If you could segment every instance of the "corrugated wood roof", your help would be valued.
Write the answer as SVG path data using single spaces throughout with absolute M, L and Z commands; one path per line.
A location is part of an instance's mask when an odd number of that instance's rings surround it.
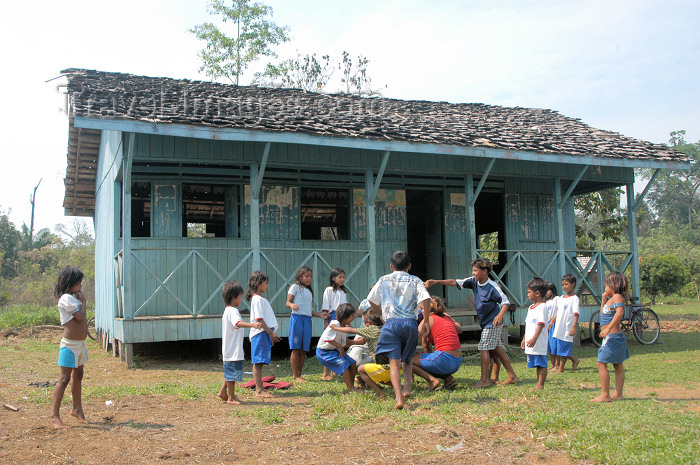
M 473 104 L 373 98 L 337 94 L 331 95 L 308 92 L 297 89 L 250 87 L 180 79 L 158 78 L 128 74 L 79 69 L 67 69 L 61 72 L 67 76 L 72 116 L 139 121 L 150 123 L 195 125 L 209 127 L 299 133 L 329 137 L 358 138 L 381 141 L 396 141 L 523 151 L 550 154 L 637 160 L 687 162 L 685 155 L 659 144 L 642 141 L 592 127 L 575 118 L 566 117 L 553 110 Z M 91 206 L 80 200 L 82 195 L 91 196 L 86 186 L 92 181 L 94 197 L 94 174 L 100 131 L 75 129 L 71 123 L 69 146 L 65 206 L 67 214 L 94 211 L 94 198 Z

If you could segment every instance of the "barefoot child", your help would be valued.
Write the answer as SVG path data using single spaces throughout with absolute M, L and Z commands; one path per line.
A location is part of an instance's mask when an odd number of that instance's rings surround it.
M 508 299 L 497 284 L 489 278 L 489 274 L 492 269 L 492 263 L 486 258 L 477 258 L 472 263 L 472 277 L 459 280 L 455 279 L 436 280 L 431 279 L 426 282 L 426 286 L 430 287 L 437 284 L 455 286 L 459 289 L 473 289 L 476 311 L 482 331 L 479 346 L 481 366 L 481 380 L 473 387 L 482 388 L 491 386 L 491 369 L 494 359 L 499 359 L 508 374 L 508 378 L 502 383 L 503 385 L 516 383 L 520 380 L 515 373 L 502 342 L 502 336 L 505 329 L 503 325 L 503 317 L 510 304 Z
M 423 283 L 419 278 L 408 273 L 411 268 L 410 256 L 405 251 L 396 251 L 391 258 L 391 268 L 393 272 L 380 278 L 371 290 L 367 298 L 373 308 L 382 312 L 384 322 L 377 345 L 376 356 L 377 362 L 384 363 L 385 359 L 389 359 L 391 383 L 395 393 L 396 409 L 404 409 L 404 399 L 411 396 L 412 382 L 412 358 L 415 352 L 419 337 L 427 334 L 430 330 L 429 318 L 431 314 L 430 297 Z M 417 320 L 419 307 L 423 308 L 423 313 L 426 323 L 420 333 Z M 402 365 L 404 378 L 403 390 L 401 384 L 401 369 Z
M 625 374 L 623 363 L 629 356 L 625 334 L 621 332 L 620 323 L 625 311 L 625 304 L 629 299 L 627 276 L 619 272 L 612 272 L 604 279 L 605 291 L 602 296 L 602 301 L 600 321 L 602 343 L 598 353 L 597 364 L 601 382 L 602 393 L 591 401 L 596 402 L 608 402 L 622 399 Z M 610 386 L 610 377 L 607 364 L 612 362 L 615 372 L 615 393 L 612 397 L 609 392 Z
M 546 312 L 548 335 L 548 343 L 547 352 L 550 356 L 551 360 L 551 365 L 550 370 L 555 371 L 557 364 L 557 357 L 554 351 L 555 346 L 554 335 L 554 331 L 556 319 L 556 313 L 558 296 L 558 292 L 554 283 L 548 281 L 547 286 L 548 288 L 546 298 Z
M 243 346 L 244 328 L 250 328 L 261 329 L 263 324 L 259 322 L 249 323 L 242 321 L 238 308 L 240 306 L 243 295 L 243 289 L 237 281 L 224 283 L 222 294 L 226 307 L 222 316 L 222 355 L 224 375 L 224 382 L 218 395 L 225 403 L 237 405 L 243 402 L 235 397 L 235 383 L 243 381 L 243 370 L 244 350 Z
M 344 327 L 339 327 L 334 324 L 329 325 L 330 329 L 348 334 L 354 334 L 358 336 L 351 343 L 355 347 L 366 344 L 368 349 L 368 357 L 360 362 L 353 358 L 358 363 L 357 370 L 359 387 L 370 386 L 380 399 L 386 397 L 377 383 L 390 383 L 389 368 L 375 363 L 376 347 L 381 331 L 383 325 L 380 312 L 371 307 L 363 314 L 364 327 L 360 328 Z
M 288 290 L 286 305 L 291 311 L 288 333 L 288 339 L 291 352 L 290 362 L 294 382 L 304 383 L 308 381 L 302 377 L 307 352 L 309 351 L 312 334 L 312 316 L 327 318 L 329 314 L 323 314 L 312 310 L 313 290 L 311 286 L 312 278 L 312 270 L 305 266 L 297 268 L 295 283 Z
M 254 271 L 249 278 L 246 300 L 250 302 L 251 313 L 250 322 L 261 322 L 262 329 L 251 328 L 249 335 L 251 346 L 251 357 L 253 365 L 253 375 L 256 387 L 255 396 L 266 398 L 275 397 L 263 387 L 262 374 L 263 365 L 269 365 L 271 361 L 271 345 L 282 339 L 274 332 L 278 326 L 277 321 L 269 302 L 261 295 L 267 291 L 269 282 L 267 275 L 260 271 Z
M 578 328 L 579 310 L 579 298 L 574 292 L 576 282 L 576 278 L 571 274 L 565 274 L 562 278 L 562 287 L 564 294 L 557 299 L 556 318 L 556 322 L 553 330 L 554 334 L 554 345 L 553 350 L 557 357 L 557 363 L 554 373 L 562 373 L 567 360 L 572 360 L 572 371 L 576 370 L 579 363 L 579 359 L 573 355 L 573 343 L 574 337 Z
M 333 327 L 339 327 L 338 329 L 350 326 L 356 315 L 356 309 L 350 304 L 346 303 L 339 306 L 336 311 L 337 316 L 337 320 L 332 320 L 329 325 L 322 334 L 317 345 L 316 356 L 319 362 L 325 367 L 342 376 L 347 388 L 348 392 L 357 392 L 354 386 L 354 382 L 356 371 L 356 362 L 344 352 L 347 344 L 347 333 L 333 329 Z
M 344 284 L 345 280 L 345 273 L 343 269 L 336 267 L 331 271 L 329 279 L 329 285 L 324 291 L 321 310 L 324 315 L 324 329 L 328 326 L 329 322 L 336 319 L 336 310 L 340 305 L 348 302 Z M 331 380 L 334 373 L 324 366 L 324 372 L 322 380 Z
M 53 293 L 58 300 L 58 306 L 60 321 L 64 328 L 59 350 L 58 364 L 60 368 L 60 374 L 54 390 L 51 419 L 54 429 L 67 428 L 60 418 L 60 408 L 66 387 L 71 381 L 72 406 L 71 415 L 77 418 L 82 425 L 87 423 L 84 415 L 81 398 L 82 392 L 83 366 L 88 360 L 88 356 L 85 341 L 87 337 L 86 298 L 82 291 L 82 282 L 84 275 L 78 268 L 70 265 L 62 269 Z
M 521 343 L 521 348 L 524 349 L 527 356 L 527 368 L 536 368 L 537 380 L 536 389 L 540 391 L 543 387 L 547 376 L 547 360 L 546 355 L 548 340 L 548 330 L 545 325 L 547 324 L 545 296 L 547 292 L 547 282 L 540 278 L 535 277 L 527 283 L 527 289 L 528 298 L 532 303 L 529 308 L 526 319 L 525 335 Z

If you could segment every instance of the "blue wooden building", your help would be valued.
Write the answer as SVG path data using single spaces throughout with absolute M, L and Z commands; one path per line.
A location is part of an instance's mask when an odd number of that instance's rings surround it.
M 248 87 L 76 69 L 64 70 L 71 102 L 65 201 L 65 214 L 93 217 L 96 237 L 96 326 L 104 342 L 119 345 L 123 357 L 130 363 L 133 343 L 221 338 L 221 283 L 235 278 L 245 286 L 251 270 L 262 269 L 271 278 L 267 296 L 278 316 L 281 336 L 286 336 L 288 310 L 283 303 L 298 266 L 305 265 L 314 270 L 314 298 L 318 306 L 331 269 L 340 265 L 346 272 L 350 301 L 358 304 L 379 276 L 389 271 L 389 256 L 397 249 L 407 250 L 413 259 L 413 273 L 423 278 L 469 276 L 471 259 L 488 252 L 497 262 L 492 276 L 520 309 L 528 304 L 524 284 L 535 274 L 557 283 L 561 275 L 570 271 L 579 277 L 577 292 L 599 298 L 604 273 L 613 269 L 630 272 L 635 293 L 639 291 L 635 208 L 629 209 L 631 251 L 575 251 L 574 196 L 620 185 L 633 192 L 634 168 L 685 168 L 689 160 L 668 148 L 594 128 L 550 110 L 316 94 L 300 90 Z M 468 293 L 440 287 L 430 292 L 444 296 L 452 312 L 471 325 Z M 484 237 L 497 238 L 498 249 L 482 250 Z M 318 319 L 313 330 L 319 335 L 323 325 Z M 627 194 L 630 205 L 639 206 L 633 195 Z M 521 312 L 515 312 L 514 323 L 521 324 Z

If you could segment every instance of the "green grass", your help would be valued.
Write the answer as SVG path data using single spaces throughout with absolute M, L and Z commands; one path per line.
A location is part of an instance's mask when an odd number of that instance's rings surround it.
M 34 304 L 20 304 L 18 305 L 13 305 L 0 309 L 0 330 L 12 328 L 20 328 L 44 325 L 60 325 L 60 322 L 58 310 L 55 306 L 47 307 Z M 88 309 L 88 318 L 94 317 L 94 311 Z

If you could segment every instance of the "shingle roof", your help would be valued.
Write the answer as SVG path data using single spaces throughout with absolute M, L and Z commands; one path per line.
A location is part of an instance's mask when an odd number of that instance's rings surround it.
M 425 143 L 598 157 L 628 158 L 661 161 L 686 161 L 685 156 L 662 145 L 646 142 L 590 127 L 578 119 L 566 117 L 553 110 L 495 106 L 482 104 L 465 104 L 321 94 L 292 89 L 237 86 L 210 82 L 147 77 L 128 74 L 76 69 L 68 69 L 61 72 L 67 75 L 73 115 L 111 119 L 126 119 L 167 124 L 171 123 L 224 128 L 305 133 L 314 135 Z

